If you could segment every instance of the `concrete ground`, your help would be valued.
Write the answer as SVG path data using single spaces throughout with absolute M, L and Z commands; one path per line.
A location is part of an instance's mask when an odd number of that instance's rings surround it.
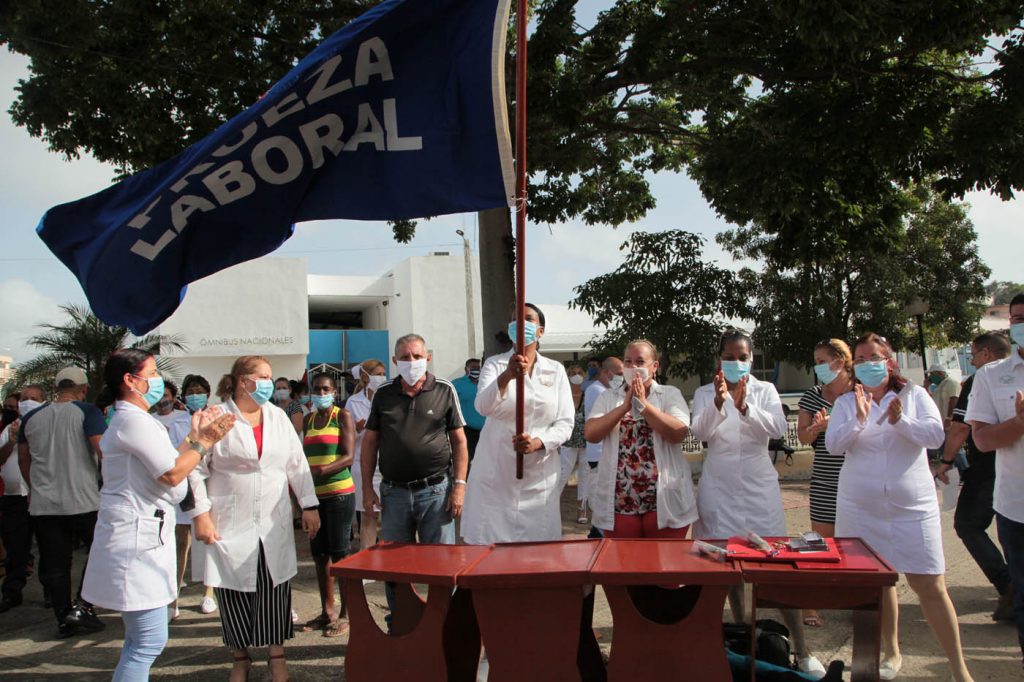
M 119 656 L 124 631 L 117 613 L 100 613 L 108 627 L 102 633 L 57 640 L 52 612 L 42 607 L 42 593 L 38 581 L 32 577 L 23 605 L 0 616 L 0 679 L 16 681 L 60 679 L 67 682 L 109 679 Z M 953 532 L 951 514 L 942 515 L 949 590 L 959 616 L 964 649 L 975 680 L 1008 680 L 1021 678 L 1021 659 L 1013 626 L 993 623 L 988 616 L 994 608 L 996 595 Z M 171 626 L 169 644 L 151 672 L 154 680 L 227 680 L 231 657 L 221 643 L 218 615 L 203 615 L 197 610 L 203 587 L 191 584 L 183 590 L 181 618 Z M 900 638 L 904 662 L 899 680 L 947 679 L 944 657 L 924 621 L 915 596 L 902 580 L 900 584 Z M 299 632 L 286 646 L 292 680 L 343 680 L 346 637 L 325 640 L 319 632 Z M 837 659 L 851 661 L 851 620 L 844 612 L 822 612 L 825 627 L 808 629 L 809 642 L 824 663 Z M 293 601 L 303 621 L 318 614 L 319 600 L 306 542 L 298 538 L 300 573 L 293 582 Z M 807 483 L 784 483 L 783 488 L 790 532 L 808 529 Z M 569 537 L 584 535 L 587 529 L 575 523 L 575 486 L 568 486 L 563 497 L 563 533 Z M 608 606 L 599 590 L 594 624 L 605 652 L 610 647 L 613 635 Z M 252 678 L 256 682 L 270 679 L 264 650 L 256 652 Z M 372 583 L 366 590 L 378 616 L 382 619 L 384 610 L 383 586 Z M 81 552 L 75 554 L 77 567 L 83 558 Z

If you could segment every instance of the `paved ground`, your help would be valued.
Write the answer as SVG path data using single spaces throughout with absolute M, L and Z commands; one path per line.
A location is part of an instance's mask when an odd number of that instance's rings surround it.
M 52 613 L 42 608 L 41 589 L 33 577 L 24 605 L 0 616 L 0 680 L 109 680 L 119 654 L 123 632 L 118 614 L 102 613 L 108 628 L 101 634 L 56 641 Z M 1007 680 L 1020 678 L 1020 657 L 1013 626 L 992 623 L 988 616 L 995 606 L 995 594 L 953 533 L 951 515 L 945 514 L 943 520 L 950 592 L 960 618 L 962 636 L 969 665 L 976 680 Z M 204 616 L 198 610 L 202 587 L 190 585 L 183 592 L 181 619 L 171 626 L 171 640 L 151 673 L 154 680 L 226 680 L 230 657 L 221 644 L 218 615 Z M 903 581 L 900 585 L 900 637 L 905 662 L 900 680 L 930 680 L 947 678 L 943 656 L 925 623 L 913 594 Z M 345 638 L 325 639 L 318 633 L 298 633 L 287 648 L 292 678 L 296 680 L 344 680 Z M 851 633 L 849 616 L 841 612 L 823 612 L 826 627 L 809 629 L 809 641 L 824 663 L 834 659 L 851 660 Z M 294 582 L 294 601 L 303 621 L 315 615 L 320 607 L 306 542 L 300 541 L 300 574 Z M 790 530 L 794 532 L 808 527 L 806 482 L 784 484 L 784 498 Z M 605 651 L 610 647 L 612 636 L 610 613 L 600 592 L 594 620 Z M 564 532 L 569 537 L 586 531 L 574 522 L 575 487 L 567 487 L 563 501 Z M 257 652 L 252 681 L 269 680 L 264 651 Z M 367 588 L 379 616 L 383 616 L 383 589 L 378 583 Z

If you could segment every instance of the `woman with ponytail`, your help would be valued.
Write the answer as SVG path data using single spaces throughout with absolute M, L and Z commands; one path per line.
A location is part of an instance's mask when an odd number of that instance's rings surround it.
M 100 442 L 103 454 L 103 482 L 99 512 L 81 596 L 93 604 L 121 612 L 125 628 L 125 641 L 113 681 L 148 680 L 150 666 L 166 645 L 168 633 L 167 605 L 174 601 L 178 590 L 174 534 L 174 507 L 186 495 L 186 476 L 198 465 L 201 456 L 231 429 L 235 418 L 214 408 L 193 414 L 189 433 L 177 448 L 172 445 L 165 428 L 148 411 L 164 396 L 164 386 L 152 355 L 139 349 L 119 349 L 110 356 L 104 370 L 104 398 L 116 405 L 114 415 Z
M 275 682 L 288 679 L 283 642 L 293 637 L 290 580 L 297 572 L 297 565 L 289 487 L 302 508 L 302 528 L 311 539 L 321 526 L 313 480 L 301 443 L 287 414 L 269 402 L 275 391 L 271 365 L 264 356 L 242 356 L 235 361 L 229 374 L 224 375 L 217 386 L 217 394 L 224 402 L 224 409 L 236 418 L 232 431 L 205 456 L 189 480 L 196 498 L 195 537 L 207 545 L 203 574 L 205 583 L 214 587 L 221 617 L 224 642 L 233 653 L 234 665 L 230 679 L 235 682 L 247 679 L 251 666 L 250 647 L 268 647 L 270 672 Z

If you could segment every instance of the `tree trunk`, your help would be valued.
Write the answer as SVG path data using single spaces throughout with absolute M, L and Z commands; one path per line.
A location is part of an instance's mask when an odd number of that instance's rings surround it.
M 496 334 L 506 329 L 515 301 L 514 266 L 515 262 L 514 240 L 510 210 L 503 208 L 479 211 L 479 259 L 481 290 L 482 323 L 485 357 L 506 351 L 508 347 L 497 340 Z

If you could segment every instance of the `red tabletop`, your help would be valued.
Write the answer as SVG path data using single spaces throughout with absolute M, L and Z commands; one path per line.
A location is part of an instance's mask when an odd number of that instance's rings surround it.
M 858 538 L 835 538 L 840 557 L 840 562 L 815 564 L 808 562 L 763 562 L 738 559 L 745 582 L 770 582 L 774 584 L 812 584 L 817 585 L 832 584 L 853 587 L 894 585 L 898 578 L 897 572 L 865 542 Z
M 456 584 L 457 576 L 470 567 L 492 550 L 489 546 L 467 545 L 440 545 L 393 543 L 381 543 L 333 564 L 330 568 L 331 575 L 336 576 L 398 582 L 452 586 Z
M 459 576 L 458 583 L 462 588 L 532 588 L 582 586 L 591 583 L 590 570 L 603 540 L 576 540 L 535 543 L 522 543 L 495 545 L 486 556 Z
M 669 583 L 709 585 L 733 585 L 742 583 L 741 570 L 731 562 L 718 562 L 694 553 L 692 540 L 632 539 L 606 539 L 595 561 L 591 573 L 593 582 L 606 585 L 640 585 L 647 584 L 662 585 Z

